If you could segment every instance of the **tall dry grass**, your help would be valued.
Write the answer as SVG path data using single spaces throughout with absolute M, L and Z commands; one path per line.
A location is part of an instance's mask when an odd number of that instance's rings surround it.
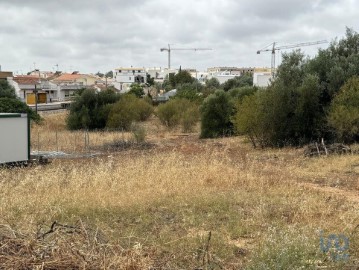
M 342 233 L 350 237 L 350 260 L 346 264 L 353 265 L 359 258 L 359 209 L 357 203 L 349 201 L 345 198 L 297 185 L 298 181 L 309 180 L 315 176 L 315 170 L 320 176 L 332 171 L 331 166 L 340 161 L 337 171 L 344 174 L 349 165 L 358 161 L 357 156 L 341 157 L 324 160 L 303 158 L 301 150 L 289 149 L 254 150 L 240 138 L 231 138 L 212 140 L 199 140 L 194 136 L 176 136 L 152 127 L 154 132 L 162 132 L 163 137 L 157 138 L 155 147 L 149 150 L 128 150 L 110 153 L 90 159 L 54 160 L 50 165 L 8 169 L 0 169 L 0 223 L 4 230 L 0 235 L 13 249 L 0 249 L 0 264 L 8 265 L 18 258 L 29 267 L 50 267 L 53 262 L 74 267 L 112 269 L 172 269 L 270 269 L 274 265 L 287 269 L 308 269 L 323 266 L 339 266 L 319 250 L 319 232 L 330 233 Z M 54 221 L 70 227 L 61 227 L 46 235 Z M 106 142 L 106 136 L 99 136 L 99 144 Z

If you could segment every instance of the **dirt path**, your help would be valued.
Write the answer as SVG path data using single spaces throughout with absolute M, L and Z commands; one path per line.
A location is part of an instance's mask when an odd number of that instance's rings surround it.
M 359 192 L 349 191 L 333 187 L 324 186 L 320 186 L 316 184 L 302 182 L 298 184 L 306 188 L 308 188 L 314 190 L 316 190 L 327 193 L 327 194 L 331 194 L 342 197 L 346 198 L 348 201 L 352 202 L 359 203 Z

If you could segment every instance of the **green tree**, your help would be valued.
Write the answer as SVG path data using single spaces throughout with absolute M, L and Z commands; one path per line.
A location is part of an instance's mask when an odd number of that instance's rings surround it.
M 205 84 L 206 88 L 212 89 L 216 89 L 216 90 L 220 88 L 220 83 L 218 79 L 214 77 L 210 78 L 212 79 L 206 80 Z
M 185 84 L 189 83 L 190 84 L 194 82 L 195 82 L 195 77 L 194 79 L 188 71 L 184 71 L 180 70 L 175 76 L 174 74 L 174 83 L 173 87 L 176 88 L 178 85 Z
M 212 138 L 229 135 L 233 130 L 233 126 L 231 122 L 231 117 L 233 113 L 234 109 L 234 105 L 231 101 L 227 93 L 222 90 L 217 90 L 215 93 L 207 97 L 204 101 L 201 107 L 201 138 Z
M 346 142 L 351 142 L 359 140 L 359 77 L 355 76 L 348 80 L 340 90 L 338 94 L 335 97 L 330 107 L 328 118 L 328 124 L 334 128 L 338 138 Z
M 39 122 L 41 121 L 41 117 L 28 106 L 23 102 L 17 98 L 15 91 L 15 89 L 5 80 L 0 80 L 0 112 L 3 113 L 26 113 L 29 115 L 30 119 L 34 120 L 35 122 Z
M 258 89 L 256 86 L 245 86 L 243 87 L 233 88 L 228 91 L 228 95 L 229 94 L 231 98 L 238 100 L 242 100 L 245 96 L 249 96 L 254 94 Z
M 178 99 L 171 99 L 171 100 L 165 103 L 158 106 L 157 111 L 157 115 L 162 124 L 166 126 L 167 127 L 172 128 L 176 126 L 180 123 L 181 115 L 182 108 L 179 106 Z
M 4 80 L 0 80 L 0 98 L 4 98 L 3 97 L 15 99 L 17 98 L 16 96 L 15 89 L 11 86 L 9 85 L 8 81 Z
M 30 119 L 34 120 L 35 122 L 39 122 L 42 120 L 41 119 L 40 115 L 39 115 L 23 102 L 15 98 L 4 97 L 0 97 L 0 112 L 3 113 L 26 113 L 29 115 Z
M 98 77 L 103 78 L 104 76 L 104 74 L 99 71 L 94 75 L 100 76 Z
M 153 111 L 153 106 L 144 100 L 140 99 L 135 96 L 131 94 L 126 94 L 121 96 L 120 100 L 113 105 L 109 114 L 107 122 L 107 127 L 117 129 L 121 129 L 129 131 L 133 123 L 139 121 L 144 121 L 148 119 L 151 115 Z
M 322 125 L 325 123 L 324 114 L 321 113 L 320 102 L 320 87 L 318 78 L 316 75 L 306 74 L 303 79 L 303 81 L 297 91 L 298 98 L 297 96 L 295 111 L 294 109 L 296 127 L 295 125 L 295 134 L 297 137 L 297 142 L 300 144 L 305 143 L 316 140 L 321 137 L 321 129 L 323 129 Z
M 320 98 L 320 102 L 323 107 L 323 114 L 327 108 L 335 95 L 348 79 L 359 74 L 359 34 L 352 29 L 346 27 L 346 33 L 344 38 L 340 40 L 334 40 L 326 50 L 319 50 L 318 55 L 308 63 L 308 72 L 318 76 L 322 93 Z
M 179 98 L 183 99 L 184 98 L 193 101 L 197 102 L 199 105 L 203 100 L 203 96 L 201 92 L 203 88 L 203 87 L 200 83 L 195 81 L 196 82 L 181 84 L 177 86 L 177 92 L 175 98 Z
M 109 78 L 113 78 L 113 71 L 108 71 L 105 75 L 105 77 Z
M 155 84 L 155 78 L 150 76 L 150 74 L 147 74 L 147 78 L 146 82 L 147 80 L 147 85 L 150 86 L 156 85 Z
M 67 118 L 67 127 L 71 130 L 83 129 L 84 128 L 92 130 L 95 129 L 101 129 L 105 127 L 109 113 L 111 109 L 111 105 L 119 100 L 120 96 L 111 90 L 102 91 L 98 93 L 93 89 L 87 89 L 82 91 L 81 95 L 77 96 L 74 101 L 71 105 L 69 114 Z
M 258 143 L 263 147 L 265 145 L 264 140 L 265 139 L 264 135 L 262 115 L 262 110 L 260 110 L 259 97 L 258 95 L 250 95 L 242 97 L 244 98 L 238 100 L 236 106 L 236 113 L 232 119 L 236 133 L 240 135 L 246 135 L 250 140 L 254 148 L 256 148 Z
M 224 91 L 228 91 L 233 88 L 235 88 L 247 86 L 252 86 L 253 84 L 253 80 L 252 76 L 247 74 L 242 74 L 244 75 L 234 77 L 234 78 L 227 80 L 224 84 L 223 82 L 222 87 Z
M 181 124 L 183 132 L 192 132 L 193 128 L 199 119 L 199 111 L 198 104 L 195 102 L 185 98 L 175 98 L 163 104 L 159 105 L 157 111 L 157 115 L 162 124 L 170 128 L 175 127 Z
M 139 85 L 141 84 L 136 83 L 132 83 L 130 87 L 130 91 L 127 93 L 135 95 L 137 97 L 141 97 L 145 94 L 144 91 L 143 86 Z
M 300 145 L 314 141 L 318 141 L 323 138 L 327 141 L 332 141 L 338 138 L 345 141 L 357 141 L 357 118 L 358 114 L 356 103 L 349 100 L 358 100 L 356 89 L 357 80 L 350 81 L 346 87 L 338 93 L 348 79 L 354 76 L 359 76 L 359 35 L 348 27 L 345 38 L 341 40 L 332 42 L 327 50 L 319 50 L 318 55 L 311 60 L 298 50 L 283 54 L 282 63 L 278 68 L 276 78 L 266 90 L 258 90 L 253 98 L 244 98 L 245 102 L 241 103 L 240 97 L 236 115 L 233 119 L 237 132 L 250 136 L 251 140 L 264 146 Z M 239 90 L 234 89 L 229 91 L 231 96 L 241 95 Z

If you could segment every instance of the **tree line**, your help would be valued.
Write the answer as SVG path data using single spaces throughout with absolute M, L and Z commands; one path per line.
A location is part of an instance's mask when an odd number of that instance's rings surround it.
M 134 122 L 145 121 L 154 113 L 166 127 L 171 128 L 181 125 L 184 132 L 191 132 L 199 120 L 201 127 L 200 138 L 214 138 L 223 136 L 242 135 L 247 136 L 255 148 L 271 146 L 280 147 L 288 145 L 298 146 L 324 139 L 330 142 L 338 141 L 348 143 L 359 142 L 359 34 L 348 27 L 342 39 L 332 41 L 327 49 L 319 49 L 318 54 L 311 59 L 298 50 L 282 54 L 282 61 L 268 87 L 263 88 L 253 87 L 251 75 L 245 74 L 229 80 L 222 84 L 215 78 L 209 79 L 203 85 L 186 71 L 180 71 L 167 77 L 162 85 L 153 85 L 166 90 L 177 89 L 177 95 L 167 103 L 154 107 L 151 97 L 145 96 L 142 85 L 132 84 L 129 94 L 121 95 L 112 89 L 100 92 L 90 89 L 80 91 L 71 106 L 67 121 L 68 129 L 100 129 L 107 128 L 128 130 Z M 15 91 L 3 80 L 0 84 L 0 112 L 28 112 L 35 121 L 41 119 L 23 103 L 16 98 Z

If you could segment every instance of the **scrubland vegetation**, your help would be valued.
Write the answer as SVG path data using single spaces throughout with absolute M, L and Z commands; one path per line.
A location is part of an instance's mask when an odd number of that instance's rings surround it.
M 119 95 L 110 90 L 98 93 L 91 90 L 85 90 L 77 96 L 68 113 L 44 115 L 41 122 L 32 124 L 32 150 L 55 150 L 71 153 L 87 152 L 97 154 L 91 158 L 54 159 L 49 165 L 37 165 L 20 168 L 0 168 L 0 267 L 6 269 L 251 269 L 359 269 L 359 171 L 358 120 L 359 66 L 358 61 L 359 35 L 347 28 L 346 39 L 332 42 L 328 49 L 320 51 L 315 59 L 307 59 L 298 51 L 284 55 L 275 79 L 267 89 L 253 88 L 249 74 L 233 79 L 222 85 L 217 80 L 208 80 L 204 86 L 199 84 L 186 72 L 182 71 L 166 80 L 163 86 L 167 90 L 177 87 L 177 96 L 168 102 L 154 107 L 138 86 L 131 88 L 132 94 Z M 304 144 L 322 142 L 350 142 L 352 152 L 345 155 L 324 155 L 312 158 L 304 157 Z M 333 237 L 342 237 L 336 243 Z
M 168 130 L 155 117 L 142 124 L 148 131 L 147 141 L 153 145 L 151 149 L 131 148 L 120 151 L 109 151 L 91 159 L 54 160 L 50 165 L 0 170 L 1 186 L 1 232 L 2 242 L 0 264 L 6 268 L 27 268 L 60 269 L 77 268 L 94 269 L 220 269 L 316 269 L 321 266 L 332 266 L 337 269 L 357 264 L 359 256 L 359 216 L 357 195 L 359 188 L 359 155 L 335 156 L 316 158 L 304 158 L 302 149 L 287 148 L 279 149 L 256 150 L 242 137 L 200 140 L 198 126 L 196 132 L 181 137 L 181 127 Z M 331 233 L 346 234 L 350 240 L 349 261 L 335 262 L 320 250 L 320 231 L 327 235 Z M 65 130 L 64 114 L 45 116 L 42 125 L 33 127 L 33 144 L 39 131 L 42 136 L 57 129 L 62 138 L 71 138 L 73 132 Z M 123 138 L 121 134 L 94 131 L 89 134 L 93 147 Z M 66 149 L 74 148 L 72 140 L 62 140 L 61 145 Z M 319 188 L 336 187 L 334 192 Z

